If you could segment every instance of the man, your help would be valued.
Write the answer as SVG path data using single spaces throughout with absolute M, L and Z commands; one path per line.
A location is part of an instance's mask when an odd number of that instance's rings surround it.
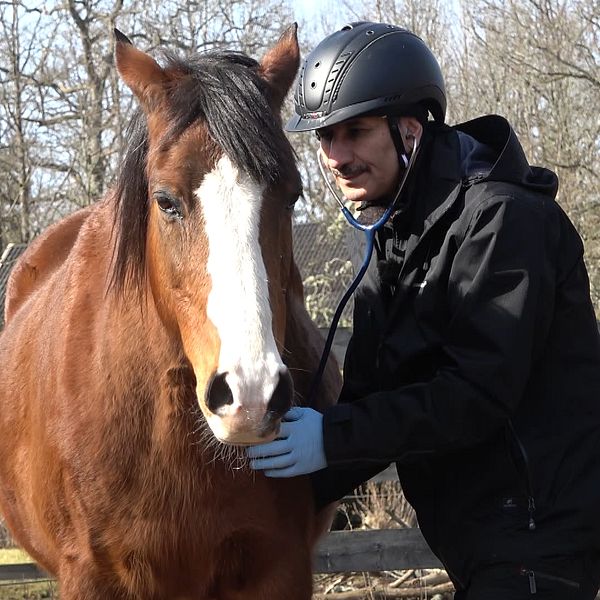
M 394 213 L 377 237 L 376 255 L 355 298 L 354 332 L 346 355 L 341 402 L 321 415 L 309 409 L 293 408 L 282 425 L 280 440 L 248 449 L 252 467 L 274 478 L 311 473 L 319 506 L 339 498 L 391 462 L 395 462 L 404 493 L 416 511 L 423 534 L 448 571 L 460 600 L 593 599 L 600 579 L 600 347 L 580 238 L 555 200 L 558 178 L 548 170 L 529 166 L 513 130 L 503 118 L 491 115 L 451 128 L 444 124 L 446 105 L 444 82 L 436 60 L 418 36 L 392 25 L 355 22 L 323 40 L 305 61 L 296 92 L 296 114 L 287 126 L 290 131 L 317 131 L 321 158 L 346 200 L 358 204 L 363 221 L 373 221 L 394 201 Z

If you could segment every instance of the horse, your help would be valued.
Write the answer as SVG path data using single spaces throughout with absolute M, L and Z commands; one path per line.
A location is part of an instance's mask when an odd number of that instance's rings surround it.
M 312 592 L 311 556 L 318 535 L 324 531 L 330 515 L 315 511 L 309 478 L 270 479 L 249 469 L 243 447 L 276 439 L 282 416 L 293 404 L 305 405 L 323 341 L 304 308 L 302 284 L 292 253 L 291 210 L 302 189 L 294 154 L 281 126 L 281 108 L 300 64 L 296 25 L 291 26 L 259 62 L 238 51 L 212 51 L 184 58 L 168 53 L 158 62 L 116 30 L 115 55 L 117 72 L 140 104 L 131 119 L 122 166 L 114 187 L 102 199 L 50 227 L 31 244 L 11 273 L 5 309 L 6 325 L 0 337 L 0 508 L 16 541 L 59 582 L 61 600 L 96 599 L 308 600 Z M 313 404 L 319 411 L 335 402 L 340 384 L 339 371 L 332 360 Z

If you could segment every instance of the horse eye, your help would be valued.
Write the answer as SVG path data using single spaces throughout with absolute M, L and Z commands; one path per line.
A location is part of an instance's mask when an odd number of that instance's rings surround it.
M 181 219 L 183 217 L 180 201 L 167 193 L 163 192 L 156 192 L 154 197 L 160 210 L 168 216 Z

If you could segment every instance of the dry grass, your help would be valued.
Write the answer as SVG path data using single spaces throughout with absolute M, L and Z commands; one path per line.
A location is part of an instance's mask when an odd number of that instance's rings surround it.
M 435 600 L 452 600 L 454 590 L 445 572 L 441 569 L 421 570 L 412 570 L 404 571 L 349 573 L 315 576 L 315 600 L 390 600 L 394 599 Z M 412 508 L 405 499 L 398 482 L 388 481 L 380 483 L 370 482 L 361 487 L 354 495 L 344 500 L 339 509 L 336 525 L 345 529 L 385 529 L 417 526 L 416 517 Z

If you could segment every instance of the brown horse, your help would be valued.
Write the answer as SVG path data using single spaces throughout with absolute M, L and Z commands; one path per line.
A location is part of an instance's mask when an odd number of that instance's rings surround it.
M 76 213 L 46 231 L 32 244 L 12 273 L 7 295 L 6 326 L 0 339 L 0 505 L 15 539 L 47 570 L 58 577 L 62 600 L 131 599 L 307 600 L 311 595 L 311 551 L 319 529 L 307 477 L 273 480 L 252 472 L 244 462 L 242 446 L 274 439 L 282 414 L 294 403 L 302 403 L 322 342 L 303 307 L 302 288 L 291 250 L 291 208 L 302 187 L 293 152 L 281 129 L 280 108 L 298 69 L 299 55 L 295 26 L 289 29 L 259 63 L 238 52 L 212 52 L 184 60 L 167 55 L 163 67 L 117 32 L 116 63 L 121 77 L 140 102 L 141 112 L 133 119 L 124 163 L 115 189 L 97 204 Z M 339 375 L 331 364 L 316 408 L 323 408 L 336 397 Z

